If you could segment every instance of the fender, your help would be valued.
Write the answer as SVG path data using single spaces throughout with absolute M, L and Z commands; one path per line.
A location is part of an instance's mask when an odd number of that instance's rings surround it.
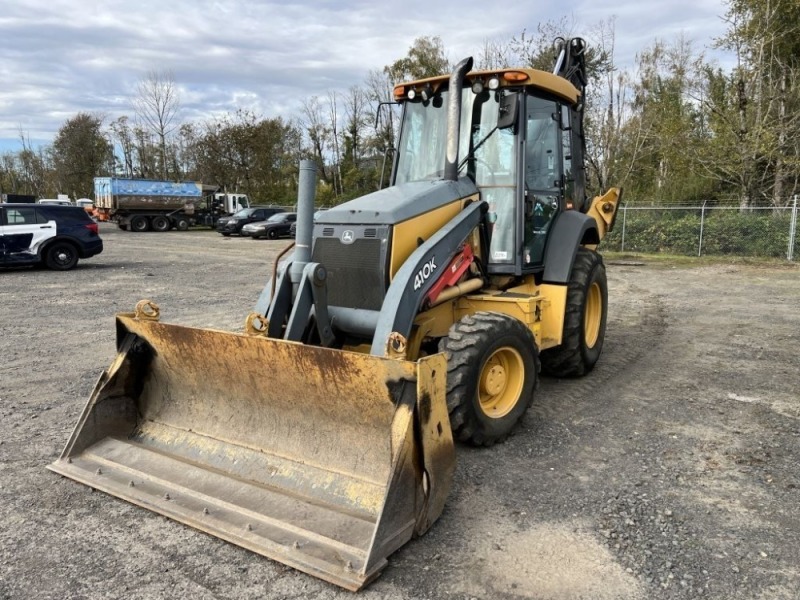
M 556 219 L 549 234 L 545 252 L 543 280 L 545 283 L 564 284 L 569 282 L 572 266 L 579 246 L 585 244 L 598 244 L 600 240 L 595 220 L 583 213 L 572 210 L 561 213 Z

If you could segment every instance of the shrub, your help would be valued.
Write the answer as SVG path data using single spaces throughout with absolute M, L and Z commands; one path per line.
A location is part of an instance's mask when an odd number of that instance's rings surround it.
M 703 223 L 702 254 L 726 254 L 768 257 L 786 257 L 791 217 L 790 213 L 775 214 L 768 210 L 762 210 L 744 213 L 733 209 L 707 209 Z M 652 210 L 628 210 L 626 215 L 618 214 L 614 230 L 603 241 L 603 248 L 614 251 L 626 251 L 644 253 L 663 253 L 689 255 L 697 255 L 700 241 L 701 209 L 667 210 L 657 208 Z M 624 249 L 622 245 L 623 222 L 625 231 Z

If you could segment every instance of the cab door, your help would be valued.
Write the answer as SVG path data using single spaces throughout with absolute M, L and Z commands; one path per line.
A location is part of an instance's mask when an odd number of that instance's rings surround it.
M 7 206 L 3 208 L 2 223 L 0 227 L 0 236 L 2 240 L 2 254 L 3 262 L 7 264 L 26 263 L 38 261 L 38 250 L 44 242 L 56 235 L 56 224 L 54 220 L 48 221 L 35 206 Z
M 547 237 L 554 221 L 563 208 L 564 165 L 562 163 L 563 152 L 559 119 L 560 115 L 560 106 L 553 100 L 532 95 L 526 96 L 524 156 L 524 174 L 525 196 L 523 224 L 523 270 L 536 270 L 542 267 Z

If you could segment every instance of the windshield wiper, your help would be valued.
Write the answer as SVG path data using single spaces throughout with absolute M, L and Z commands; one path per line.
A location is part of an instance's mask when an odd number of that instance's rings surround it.
M 497 124 L 492 130 L 487 133 L 471 150 L 464 158 L 459 165 L 458 172 L 460 172 L 470 159 L 475 159 L 475 153 L 498 129 Z

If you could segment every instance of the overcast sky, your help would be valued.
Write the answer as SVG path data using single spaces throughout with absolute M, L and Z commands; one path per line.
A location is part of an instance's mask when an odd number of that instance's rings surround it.
M 574 25 L 573 35 L 584 35 L 590 41 L 592 27 L 615 16 L 617 63 L 632 66 L 635 54 L 659 38 L 669 41 L 682 34 L 699 50 L 706 50 L 724 31 L 725 0 L 672 0 L 657 3 L 644 0 L 577 0 L 573 2 L 507 2 L 468 0 L 411 0 L 388 2 L 369 0 L 302 1 L 220 0 L 3 0 L 0 15 L 0 150 L 20 150 L 20 130 L 35 143 L 50 143 L 59 127 L 78 112 L 102 113 L 109 121 L 123 114 L 133 115 L 131 102 L 137 82 L 149 71 L 171 71 L 181 92 L 182 120 L 194 120 L 244 107 L 266 117 L 296 118 L 305 99 L 362 84 L 369 73 L 406 56 L 412 41 L 421 36 L 440 36 L 451 62 L 480 51 L 486 40 L 506 40 L 524 31 L 535 32 L 538 23 L 566 18 Z

